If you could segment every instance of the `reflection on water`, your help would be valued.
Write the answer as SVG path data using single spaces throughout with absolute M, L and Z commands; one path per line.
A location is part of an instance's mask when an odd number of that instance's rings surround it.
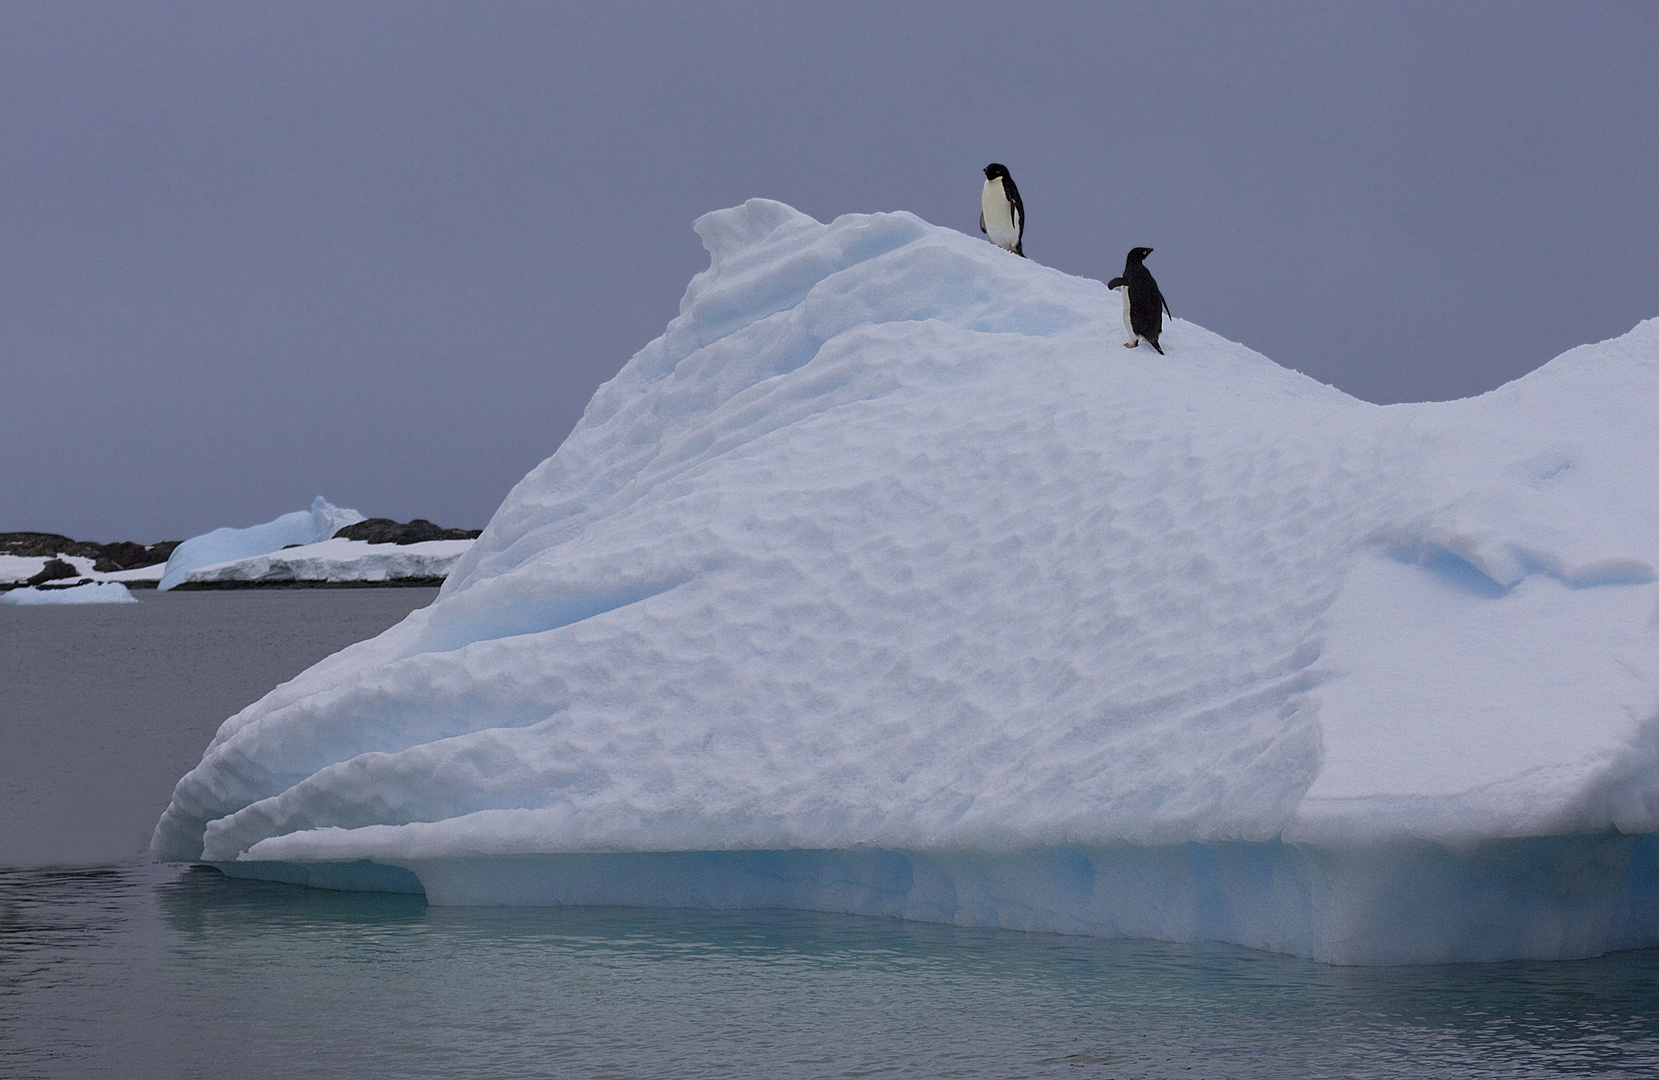
M 428 909 L 420 897 L 337 893 L 223 878 L 212 870 L 132 865 L 86 871 L 0 871 L 0 1075 L 55 1077 L 531 1076 L 1378 1077 L 1645 1076 L 1659 1074 L 1659 952 L 1622 954 L 1594 961 L 1381 969 L 1335 968 L 1236 948 L 1080 939 L 794 912 L 724 912 L 611 909 Z

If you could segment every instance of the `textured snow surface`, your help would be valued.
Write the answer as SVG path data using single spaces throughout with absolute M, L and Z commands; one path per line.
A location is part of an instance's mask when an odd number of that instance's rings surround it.
M 50 559 L 45 556 L 20 556 L 0 553 L 0 582 L 8 583 L 27 580 L 41 571 Z M 90 567 L 94 560 L 87 559 L 83 561 Z
M 803 906 L 894 912 L 870 896 L 903 894 L 902 914 L 984 924 L 1234 940 L 1346 960 L 1576 954 L 1659 942 L 1652 859 L 1630 835 L 1659 830 L 1659 409 L 1659 321 L 1566 354 L 1517 382 L 1468 401 L 1374 407 L 1177 318 L 1161 338 L 1168 355 L 1123 348 L 1117 295 L 904 213 L 844 216 L 826 227 L 778 203 L 758 200 L 698 220 L 712 267 L 692 280 L 676 320 L 597 393 L 566 443 L 518 484 L 427 609 L 316 666 L 226 722 L 156 828 L 160 857 L 218 861 L 241 873 L 300 873 L 319 883 L 359 859 L 412 870 L 436 902 L 782 902 L 731 883 L 738 862 L 789 853 L 806 884 L 781 899 Z M 1427 897 L 1497 895 L 1507 889 L 1517 911 L 1549 912 L 1481 944 L 1445 925 L 1398 935 Z M 909 866 L 872 893 L 861 865 L 885 853 Z M 1030 865 L 1071 866 L 1064 904 Z M 1433 902 L 1430 911 L 1480 923 L 1477 908 Z
M 342 539 L 328 539 L 321 542 L 284 549 L 244 559 L 199 567 L 190 571 L 183 580 L 190 583 L 240 582 L 268 584 L 301 581 L 334 582 L 384 582 L 402 579 L 442 579 L 474 542 L 470 540 L 431 541 L 407 545 L 379 544 Z
M 138 602 L 125 585 L 113 582 L 101 582 L 66 588 L 50 589 L 28 588 L 15 589 L 0 593 L 0 604 L 19 606 L 78 605 L 83 604 L 128 603 Z
M 334 506 L 318 495 L 309 510 L 285 514 L 270 522 L 241 529 L 223 527 L 185 541 L 175 549 L 167 562 L 158 587 L 163 590 L 170 589 L 184 582 L 192 571 L 202 567 L 263 555 L 291 545 L 308 545 L 329 539 L 341 528 L 366 519 L 359 511 Z

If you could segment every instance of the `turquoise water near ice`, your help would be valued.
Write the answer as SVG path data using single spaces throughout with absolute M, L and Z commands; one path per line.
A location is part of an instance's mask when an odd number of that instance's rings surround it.
M 725 912 L 604 908 L 433 908 L 417 896 L 336 892 L 224 878 L 211 869 L 132 864 L 104 868 L 0 870 L 0 1074 L 9 1077 L 1514 1077 L 1659 1075 L 1659 952 L 1630 952 L 1593 960 L 1408 968 L 1339 968 L 1227 946 L 1190 946 L 994 931 L 800 912 Z

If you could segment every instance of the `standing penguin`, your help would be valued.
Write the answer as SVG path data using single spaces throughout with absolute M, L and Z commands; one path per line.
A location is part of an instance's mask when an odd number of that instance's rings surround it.
M 1126 348 L 1136 347 L 1142 339 L 1146 341 L 1160 354 L 1164 355 L 1158 341 L 1162 330 L 1162 317 L 1169 309 L 1154 278 L 1143 264 L 1144 259 L 1153 249 L 1138 246 L 1128 253 L 1124 274 L 1108 283 L 1108 288 L 1120 291 L 1123 297 L 1123 320 L 1132 339 L 1125 343 Z
M 980 219 L 980 229 L 996 245 L 1023 257 L 1022 240 L 1025 220 L 1022 200 L 1007 168 L 1001 164 L 991 163 L 984 168 L 985 182 L 982 192 L 982 213 Z

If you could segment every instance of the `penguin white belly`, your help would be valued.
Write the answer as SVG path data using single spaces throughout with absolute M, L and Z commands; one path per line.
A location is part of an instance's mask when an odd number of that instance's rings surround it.
M 1127 344 L 1138 344 L 1138 337 L 1133 326 L 1131 314 L 1131 304 L 1128 286 L 1119 286 L 1117 290 L 1122 298 L 1122 321 L 1129 336 Z
M 982 208 L 985 230 L 990 241 L 1006 250 L 1013 251 L 1020 239 L 1018 224 L 1014 219 L 1012 205 L 1005 195 L 1002 178 L 986 180 L 982 193 Z

